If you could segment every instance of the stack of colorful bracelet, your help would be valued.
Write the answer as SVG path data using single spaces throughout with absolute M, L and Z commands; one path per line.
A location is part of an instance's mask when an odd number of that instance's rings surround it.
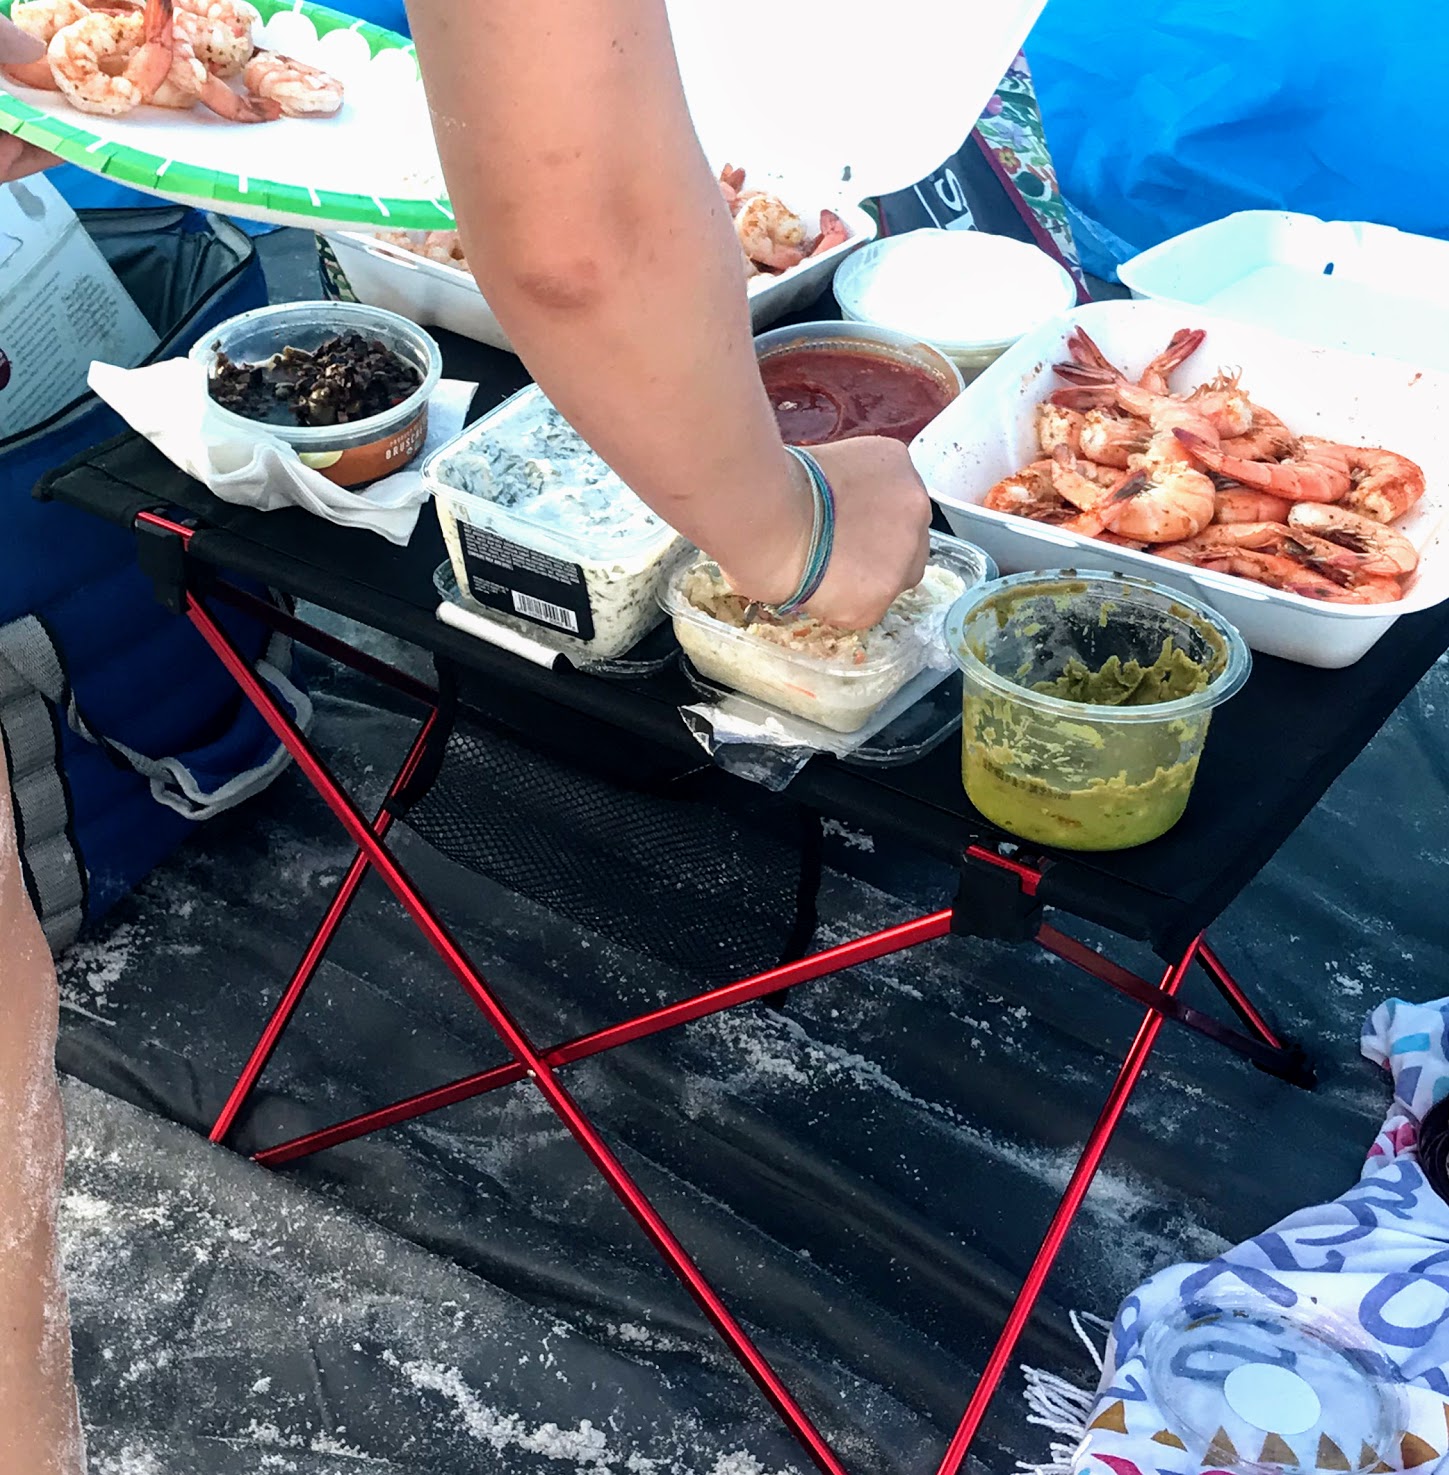
M 807 451 L 796 446 L 786 446 L 786 450 L 806 469 L 810 480 L 814 510 L 811 542 L 800 581 L 791 597 L 773 608 L 777 617 L 794 615 L 816 595 L 825 577 L 833 551 L 835 527 L 835 509 L 833 492 L 816 458 Z

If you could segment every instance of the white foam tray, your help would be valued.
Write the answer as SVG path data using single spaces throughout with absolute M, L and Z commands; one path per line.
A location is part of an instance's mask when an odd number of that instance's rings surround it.
M 428 260 L 362 232 L 339 232 L 326 235 L 359 301 L 402 314 L 423 326 L 436 326 L 506 351 L 513 346 L 469 273 Z M 851 235 L 846 242 L 778 276 L 761 276 L 751 279 L 749 291 L 753 328 L 757 333 L 815 300 L 828 287 L 835 270 L 847 255 L 876 236 L 875 222 L 864 210 L 841 199 L 818 200 L 810 193 L 764 175 L 749 175 L 749 186 L 777 190 L 814 230 L 822 205 L 840 215 Z
M 1362 658 L 1401 615 L 1449 600 L 1449 375 L 1297 342 L 1262 328 L 1154 302 L 1126 301 L 1090 305 L 1065 314 L 1014 346 L 963 392 L 912 444 L 913 460 L 956 534 L 983 547 L 1006 573 L 1070 566 L 1133 573 L 1195 594 L 1232 621 L 1255 651 L 1322 668 L 1345 668 Z M 1199 570 L 984 508 L 978 504 L 995 483 L 1039 456 L 1033 422 L 1034 407 L 1059 383 L 1052 366 L 1066 357 L 1066 339 L 1075 324 L 1083 326 L 1111 359 L 1136 375 L 1180 327 L 1206 328 L 1207 342 L 1177 377 L 1183 388 L 1209 377 L 1221 366 L 1242 366 L 1244 388 L 1294 429 L 1351 443 L 1389 447 L 1418 461 L 1427 475 L 1426 496 L 1401 526 L 1421 551 L 1422 562 L 1400 603 L 1371 606 L 1330 605 L 1229 576 Z
M 1173 238 L 1133 258 L 1119 268 L 1119 279 L 1139 298 L 1177 302 L 1269 328 L 1304 341 L 1397 358 L 1420 367 L 1449 371 L 1449 243 L 1375 224 L 1325 221 L 1308 215 L 1271 211 L 1241 211 Z

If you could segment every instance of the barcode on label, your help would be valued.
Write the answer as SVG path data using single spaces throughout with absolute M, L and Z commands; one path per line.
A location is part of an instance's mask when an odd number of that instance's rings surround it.
M 550 624 L 574 634 L 578 633 L 579 625 L 576 613 L 566 608 L 515 590 L 511 592 L 515 610 L 521 615 Z

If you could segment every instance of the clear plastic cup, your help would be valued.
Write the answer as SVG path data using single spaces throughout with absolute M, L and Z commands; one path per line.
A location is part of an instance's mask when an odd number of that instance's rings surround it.
M 1207 605 L 1148 581 L 1102 573 L 1065 570 L 1015 575 L 983 585 L 958 601 L 947 620 L 946 639 L 963 672 L 963 782 L 970 801 L 988 821 L 1021 838 L 1058 848 L 1088 851 L 1124 849 L 1154 840 L 1177 824 L 1188 802 L 1213 710 L 1240 690 L 1250 673 L 1251 657 L 1241 636 Z M 1100 682 L 1078 687 L 1086 696 L 1113 700 L 1075 700 L 1037 688 L 1104 670 L 1115 656 L 1124 679 L 1147 667 L 1140 679 L 1170 698 L 1142 705 L 1118 704 L 1126 694 L 1126 679 L 1109 693 Z M 1200 671 L 1208 677 L 1201 689 L 1173 698 Z
M 405 317 L 372 306 L 326 301 L 268 305 L 225 321 L 198 340 L 188 355 L 213 375 L 219 353 L 238 363 L 264 363 L 288 347 L 312 352 L 331 337 L 354 332 L 376 340 L 416 368 L 421 377 L 418 389 L 404 401 L 377 415 L 333 426 L 296 426 L 251 420 L 213 403 L 212 410 L 222 422 L 247 435 L 261 430 L 293 446 L 304 463 L 342 487 L 358 487 L 401 469 L 417 456 L 426 440 L 429 401 L 441 378 L 442 356 L 435 339 Z

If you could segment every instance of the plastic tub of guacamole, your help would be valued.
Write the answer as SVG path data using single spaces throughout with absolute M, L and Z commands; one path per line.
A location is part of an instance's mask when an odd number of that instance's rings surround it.
M 1248 648 L 1237 631 L 1203 603 L 1147 581 L 1112 574 L 1068 570 L 1017 575 L 981 585 L 958 601 L 947 620 L 946 636 L 964 674 L 963 782 L 970 801 L 989 822 L 1024 839 L 1063 849 L 1102 851 L 1128 848 L 1156 839 L 1178 822 L 1187 804 L 1213 710 L 1241 689 L 1252 666 Z

